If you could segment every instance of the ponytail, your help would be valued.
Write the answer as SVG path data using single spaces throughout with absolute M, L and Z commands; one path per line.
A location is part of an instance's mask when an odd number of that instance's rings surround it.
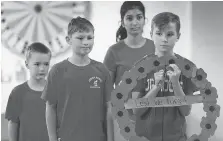
M 117 31 L 116 34 L 116 42 L 117 42 L 126 38 L 127 36 L 127 32 L 125 28 L 121 25 Z

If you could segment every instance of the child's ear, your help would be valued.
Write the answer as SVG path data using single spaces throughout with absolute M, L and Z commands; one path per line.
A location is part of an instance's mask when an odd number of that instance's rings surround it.
M 123 20 L 121 22 L 121 26 L 124 27 L 125 27 Z
M 177 41 L 180 39 L 181 33 L 178 33 Z
M 66 41 L 70 46 L 71 44 L 70 36 L 66 36 L 65 39 L 66 37 Z
M 150 33 L 151 39 L 153 35 L 152 31 L 151 30 Z
M 26 68 L 30 69 L 29 68 L 27 61 L 25 61 L 25 64 Z

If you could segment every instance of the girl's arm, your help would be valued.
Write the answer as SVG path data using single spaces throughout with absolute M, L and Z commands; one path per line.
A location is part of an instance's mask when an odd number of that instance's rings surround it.
M 113 85 L 115 82 L 115 76 L 116 78 L 115 73 L 116 72 L 110 71 L 109 70 L 110 77 L 111 75 L 111 81 Z
M 8 126 L 8 131 L 9 137 L 9 141 L 18 141 L 19 129 L 19 123 L 14 122 L 10 120 L 9 119 Z
M 46 123 L 48 132 L 49 138 L 50 141 L 57 141 L 57 136 L 56 121 L 56 105 L 50 105 L 48 101 L 47 100 L 46 107 Z

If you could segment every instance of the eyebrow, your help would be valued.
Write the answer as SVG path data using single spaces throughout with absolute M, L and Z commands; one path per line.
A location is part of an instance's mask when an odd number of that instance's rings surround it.
M 138 14 L 135 16 L 143 16 L 143 14 Z M 125 15 L 128 16 L 134 16 L 132 15 Z

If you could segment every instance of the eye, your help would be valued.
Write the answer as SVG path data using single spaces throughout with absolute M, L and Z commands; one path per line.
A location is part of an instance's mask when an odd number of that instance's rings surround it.
M 88 39 L 89 40 L 94 39 L 94 37 L 89 36 Z
M 140 15 L 141 16 L 137 16 L 137 20 L 140 20 L 144 17 Z
M 163 33 L 157 32 L 156 35 L 161 36 L 162 34 Z
M 77 39 L 81 40 L 85 39 L 82 37 L 77 37 Z
M 44 63 L 45 66 L 49 66 L 49 63 Z
M 167 36 L 170 37 L 174 35 L 173 33 L 168 33 Z
M 40 63 L 36 63 L 33 65 L 38 66 L 40 65 Z
M 133 17 L 132 19 L 132 16 L 128 16 L 126 19 L 129 21 L 132 21 Z

